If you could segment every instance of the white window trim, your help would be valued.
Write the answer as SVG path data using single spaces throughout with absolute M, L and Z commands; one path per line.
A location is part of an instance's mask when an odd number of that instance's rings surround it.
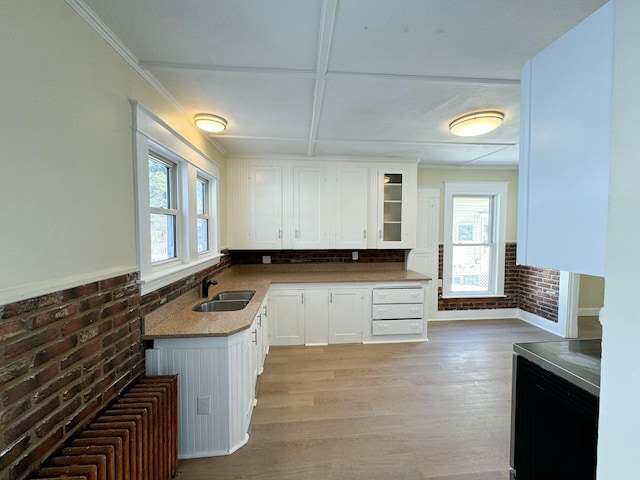
M 443 289 L 442 294 L 443 298 L 483 298 L 504 296 L 505 258 L 507 203 L 508 182 L 445 182 L 444 201 L 444 247 L 443 270 Z M 452 235 L 453 199 L 454 195 L 473 195 L 484 196 L 491 195 L 495 196 L 494 213 L 493 221 L 495 225 L 495 253 L 492 266 L 492 282 L 488 292 L 451 292 Z
M 132 100 L 134 123 L 134 148 L 136 195 L 137 250 L 140 273 L 141 295 L 146 294 L 218 263 L 222 255 L 219 250 L 219 224 L 216 228 L 218 217 L 218 190 L 217 185 L 220 175 L 220 168 L 214 161 L 188 141 L 140 103 Z M 177 227 L 176 235 L 178 259 L 157 265 L 152 265 L 150 246 L 148 158 L 151 151 L 175 163 L 179 183 L 177 192 L 181 201 L 182 224 Z M 209 180 L 210 244 L 209 251 L 198 254 L 197 249 L 195 180 L 199 175 Z

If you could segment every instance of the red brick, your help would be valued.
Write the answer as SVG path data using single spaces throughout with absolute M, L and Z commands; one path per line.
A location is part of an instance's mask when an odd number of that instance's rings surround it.
M 67 335 L 87 326 L 97 321 L 100 317 L 99 312 L 94 310 L 95 311 L 90 311 L 76 318 L 66 321 L 63 325 L 62 330 L 63 334 Z
M 120 301 L 102 309 L 101 314 L 102 318 L 106 318 L 114 315 L 125 310 L 129 307 L 128 300 L 124 299 Z
M 56 364 L 53 364 L 48 367 L 36 373 L 10 388 L 6 389 L 3 395 L 3 405 L 8 406 L 32 392 L 38 387 L 51 380 L 58 374 L 58 368 Z
M 33 398 L 34 403 L 37 404 L 56 393 L 69 384 L 80 378 L 81 374 L 81 368 L 78 367 L 67 373 L 61 376 L 58 376 L 55 380 L 36 392 Z
M 79 302 L 79 306 L 81 311 L 85 311 L 99 307 L 111 301 L 112 299 L 112 292 L 105 292 L 90 297 L 84 298 Z
M 21 339 L 5 347 L 5 358 L 8 359 L 18 355 L 43 346 L 47 343 L 59 338 L 59 330 L 53 327 L 48 329 L 27 337 Z
M 9 382 L 19 377 L 28 373 L 29 369 L 29 363 L 27 359 L 22 359 L 12 364 L 4 366 L 0 368 L 0 385 L 5 385 Z
M 43 437 L 57 425 L 61 423 L 71 416 L 77 411 L 79 410 L 82 404 L 81 399 L 77 397 L 69 402 L 63 403 L 63 408 L 58 410 L 52 415 L 47 418 L 35 428 L 35 432 L 39 439 Z
M 10 469 L 10 478 L 13 479 L 24 478 L 24 474 L 29 472 L 28 471 L 33 467 L 37 468 L 42 460 L 52 453 L 55 448 L 60 445 L 63 438 L 63 429 L 59 428 L 39 443 L 16 463 Z
M 83 285 L 65 290 L 61 292 L 61 297 L 62 301 L 66 301 L 87 296 L 91 295 L 99 291 L 99 282 L 94 282 L 92 283 Z
M 78 306 L 75 304 L 68 304 L 49 311 L 36 315 L 32 320 L 33 329 L 42 327 L 55 322 L 61 319 L 74 315 L 78 312 Z
M 44 364 L 58 356 L 72 349 L 77 345 L 78 341 L 77 337 L 75 335 L 67 337 L 62 340 L 49 345 L 35 354 L 33 358 L 33 366 L 36 367 Z
M 60 399 L 56 397 L 37 410 L 31 410 L 28 416 L 22 421 L 9 428 L 4 431 L 4 439 L 5 443 L 10 443 L 16 440 L 21 436 L 32 428 L 36 424 L 45 417 L 57 409 L 60 404 Z
M 2 318 L 9 318 L 27 313 L 37 309 L 57 304 L 61 300 L 57 292 L 29 299 L 5 305 L 3 308 L 3 314 Z
M 13 320 L 0 320 L 0 342 L 2 342 L 18 335 L 23 334 L 27 332 L 27 326 L 26 322 L 22 319 L 17 319 Z
M 31 443 L 30 436 L 25 436 L 5 450 L 0 453 L 0 472 L 1 472 L 13 464 L 17 458 L 18 458 L 27 450 Z
M 126 326 L 121 327 L 117 330 L 115 330 L 104 337 L 102 341 L 102 347 L 106 347 L 113 343 L 114 343 L 124 337 L 128 334 L 130 330 L 127 324 Z
M 98 351 L 100 348 L 99 339 L 90 343 L 84 344 L 82 347 L 75 350 L 68 355 L 63 358 L 60 363 L 62 370 L 65 370 L 74 364 Z
M 124 312 L 124 313 L 113 318 L 113 323 L 116 328 L 134 319 L 138 318 L 138 308 Z
M 17 419 L 31 408 L 31 400 L 27 398 L 22 401 L 22 402 L 15 404 L 9 408 L 6 408 L 0 411 L 0 432 L 6 429 L 10 423 Z

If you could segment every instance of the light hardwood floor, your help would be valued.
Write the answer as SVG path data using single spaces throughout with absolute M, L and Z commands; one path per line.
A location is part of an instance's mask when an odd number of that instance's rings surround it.
M 517 320 L 446 322 L 429 322 L 429 341 L 424 343 L 311 347 L 275 347 L 271 349 L 258 384 L 258 396 L 249 443 L 230 456 L 179 461 L 179 480 L 230 479 L 295 480 L 398 479 L 464 480 L 504 480 L 508 479 L 512 353 L 512 343 L 555 340 L 560 338 Z

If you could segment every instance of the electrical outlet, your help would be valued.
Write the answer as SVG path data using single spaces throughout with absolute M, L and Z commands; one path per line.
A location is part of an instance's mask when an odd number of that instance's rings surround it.
M 197 398 L 197 415 L 211 415 L 211 396 L 201 396 Z
M 270 264 L 271 262 L 271 256 L 263 256 L 262 259 L 262 263 L 265 264 Z
M 352 254 L 352 260 L 357 261 L 359 257 L 358 252 L 359 251 L 353 251 Z

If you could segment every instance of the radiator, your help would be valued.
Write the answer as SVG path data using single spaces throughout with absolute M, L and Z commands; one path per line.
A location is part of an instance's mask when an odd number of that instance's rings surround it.
M 167 480 L 176 476 L 178 444 L 177 439 L 177 375 L 143 377 L 67 443 L 63 448 L 35 473 L 34 479 L 97 480 Z

